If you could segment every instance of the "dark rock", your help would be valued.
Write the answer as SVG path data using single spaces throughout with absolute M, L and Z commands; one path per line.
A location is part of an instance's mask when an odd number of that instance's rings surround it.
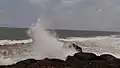
M 84 61 L 82 65 L 81 62 L 77 57 L 72 56 L 68 56 L 66 60 L 66 67 L 73 68 L 83 68 L 84 66 Z
M 73 56 L 68 56 L 67 60 L 66 61 L 66 67 L 73 68 L 120 68 L 120 60 L 111 60 L 113 61 L 105 60 L 89 60 L 91 61 L 84 60 L 80 60 L 77 58 Z
M 74 48 L 78 49 L 79 51 L 79 52 L 74 54 L 74 56 L 68 56 L 66 60 L 67 61 L 65 61 L 58 59 L 53 59 L 55 58 L 51 59 L 47 58 L 40 60 L 30 59 L 24 60 L 12 65 L 2 66 L 0 66 L 0 68 L 120 68 L 120 59 L 117 58 L 109 54 L 105 54 L 98 56 L 97 56 L 93 53 L 88 53 L 82 52 L 82 49 L 76 45 L 73 44 Z
M 93 58 L 91 58 L 91 61 L 98 60 L 102 60 L 102 57 L 98 56 L 97 56 Z
M 77 53 L 73 56 L 76 57 L 80 60 L 87 60 L 88 61 L 96 57 L 97 56 L 93 53 L 88 53 L 81 52 Z
M 52 62 L 46 59 L 42 59 L 44 60 L 36 61 L 38 62 L 34 64 L 30 67 L 35 68 L 44 68 L 53 67 L 53 66 Z
M 21 61 L 17 63 L 15 65 L 14 64 L 15 68 L 28 68 L 28 66 L 37 62 L 37 60 L 33 59 L 26 59 L 28 60 Z
M 63 60 L 57 59 L 50 59 L 46 58 L 42 60 L 39 60 L 35 63 L 31 65 L 29 65 L 29 68 L 53 68 L 51 67 L 58 68 L 64 68 L 65 66 L 65 62 Z
M 75 44 L 72 44 L 72 45 L 77 51 L 82 52 L 82 48 Z
M 38 61 L 34 59 L 26 59 L 28 60 L 21 61 L 16 64 L 22 64 L 20 63 L 27 64 L 36 63 Z
M 58 59 L 52 59 L 48 60 L 51 61 L 53 63 L 56 68 L 61 68 L 65 67 L 65 61 Z
M 103 59 L 101 60 L 117 60 L 117 58 L 112 55 L 108 54 L 104 54 L 99 56 Z

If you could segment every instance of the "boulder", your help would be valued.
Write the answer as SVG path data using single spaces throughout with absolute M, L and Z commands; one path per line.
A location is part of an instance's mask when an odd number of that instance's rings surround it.
M 72 68 L 83 68 L 84 66 L 84 61 L 81 65 L 81 60 L 80 60 L 76 57 L 72 56 L 68 56 L 66 60 L 66 63 L 65 67 Z
M 14 65 L 13 66 L 13 67 L 18 68 L 28 68 L 28 66 L 37 62 L 37 60 L 33 59 L 26 59 L 28 60 L 21 61 L 17 63 Z
M 90 53 L 80 52 L 75 54 L 74 53 L 74 57 L 79 58 L 77 59 L 86 61 L 87 60 L 88 61 L 96 57 L 97 56 L 93 53 Z
M 17 62 L 16 64 L 4 66 L 0 66 L 0 68 L 120 68 L 120 59 L 117 58 L 109 54 L 105 54 L 98 56 L 93 53 L 90 53 L 82 52 L 82 48 L 77 46 L 78 45 L 73 44 L 72 45 L 75 49 L 79 51 L 80 52 L 76 53 L 72 56 L 68 56 L 66 60 L 67 61 L 64 61 L 59 59 L 51 58 L 53 59 L 46 58 L 41 60 L 37 60 L 33 59 L 33 58 Z
M 117 58 L 112 55 L 108 54 L 104 54 L 99 56 L 103 59 L 101 60 L 117 60 Z
M 65 66 L 65 61 L 58 59 L 52 59 L 46 58 L 42 60 L 39 60 L 35 63 L 31 65 L 29 65 L 29 68 L 64 68 Z

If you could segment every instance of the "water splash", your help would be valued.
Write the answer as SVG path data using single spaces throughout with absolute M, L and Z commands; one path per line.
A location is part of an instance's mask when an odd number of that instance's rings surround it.
M 40 24 L 40 20 L 39 19 L 38 23 L 30 28 L 30 34 L 33 40 L 33 52 L 36 59 L 52 58 L 56 58 L 60 59 L 65 60 L 68 55 L 73 55 L 76 51 L 73 49 L 69 50 L 71 49 L 67 49 L 67 50 L 63 48 L 63 45 L 65 45 L 61 42 L 56 39 L 58 38 L 56 38 L 50 34 L 48 34 L 50 33 L 46 31 Z

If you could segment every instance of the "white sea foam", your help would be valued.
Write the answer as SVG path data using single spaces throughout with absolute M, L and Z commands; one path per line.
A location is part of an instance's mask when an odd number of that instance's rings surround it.
M 0 45 L 5 45 L 18 44 L 25 44 L 33 42 L 32 41 L 32 39 L 27 39 L 25 40 L 0 40 Z
M 111 54 L 117 57 L 118 58 L 120 58 L 120 39 L 119 35 L 104 36 L 90 37 L 86 38 L 76 37 L 71 37 L 64 39 L 60 39 L 53 36 L 46 31 L 45 30 L 40 24 L 39 21 L 38 23 L 30 28 L 30 32 L 29 32 L 32 39 L 20 40 L 0 40 L 0 45 L 9 45 L 7 46 L 0 46 L 0 65 L 7 65 L 15 63 L 19 61 L 27 59 L 32 57 L 33 58 L 39 59 L 43 59 L 47 57 L 50 58 L 56 58 L 65 60 L 68 55 L 72 55 L 77 52 L 74 48 L 68 48 L 68 45 L 72 43 L 74 43 L 81 47 L 82 47 L 83 51 L 86 52 L 92 52 L 98 54 L 96 55 L 105 54 Z M 12 44 L 16 44 L 16 46 L 8 46 Z M 27 46 L 27 43 L 30 43 L 32 42 L 32 43 L 29 47 L 29 44 Z M 25 44 L 22 44 L 23 43 Z M 19 44 L 21 45 L 18 45 Z
M 40 34 L 35 32 L 38 32 L 39 30 L 38 28 L 38 27 L 42 28 L 41 27 L 37 25 L 37 28 L 36 29 L 34 28 L 35 30 L 38 29 L 38 31 L 33 32 L 32 33 L 33 35 L 32 35 L 33 38 L 35 42 L 34 41 L 33 49 L 31 49 L 32 53 L 29 53 L 31 52 L 25 50 L 24 48 L 28 49 L 31 47 L 26 47 L 22 46 L 26 44 L 18 45 L 20 46 L 19 48 L 16 44 L 16 47 L 11 47 L 12 49 L 13 50 L 9 49 L 11 50 L 9 54 L 9 50 L 5 49 L 0 49 L 0 65 L 6 65 L 15 63 L 21 60 L 28 59 L 26 58 L 34 57 L 38 59 L 41 59 L 46 57 L 53 58 L 66 59 L 64 58 L 68 55 L 74 55 L 72 54 L 76 53 L 75 49 L 71 48 L 72 49 L 66 48 L 68 47 L 66 46 L 70 44 L 69 43 L 75 43 L 79 46 L 82 47 L 83 51 L 86 52 L 92 52 L 98 54 L 96 55 L 105 54 L 111 54 L 117 57 L 118 58 L 120 58 L 120 39 L 119 37 L 115 35 L 109 36 L 103 36 L 93 37 L 85 38 L 75 37 L 71 37 L 64 39 L 60 39 L 53 37 L 55 41 L 51 40 L 51 36 L 50 38 L 43 36 L 44 35 L 43 33 L 42 35 L 40 31 Z M 28 39 L 24 40 L 19 40 L 13 41 L 11 40 L 12 41 L 7 40 L 8 44 L 13 44 L 14 41 L 14 45 L 15 44 L 19 42 L 20 43 L 26 43 L 33 42 L 33 40 L 31 39 Z M 1 39 L 0 43 L 2 46 L 2 44 L 7 45 L 5 44 L 7 43 L 2 43 L 1 41 L 4 41 L 2 40 Z M 66 43 L 66 41 L 69 44 L 66 44 L 61 43 L 62 42 Z M 37 36 L 40 35 L 43 37 L 41 37 Z M 34 54 L 35 55 L 30 55 L 30 54 Z M 4 47 L 7 48 L 7 47 L 8 46 Z M 35 33 L 35 34 L 34 34 L 33 33 L 34 32 Z M 57 40 L 57 45 L 56 43 Z M 60 47 L 59 45 L 60 44 Z M 3 55 L 4 54 L 6 55 Z
M 82 47 L 84 52 L 92 52 L 98 54 L 98 55 L 108 53 L 106 54 L 111 54 L 117 57 L 118 58 L 120 58 L 120 37 L 119 39 L 118 35 L 112 35 L 110 36 L 102 36 L 87 38 L 73 37 L 72 37 L 65 39 L 60 39 L 60 41 L 63 41 L 69 43 L 67 42 L 71 42 L 75 43 L 81 47 Z

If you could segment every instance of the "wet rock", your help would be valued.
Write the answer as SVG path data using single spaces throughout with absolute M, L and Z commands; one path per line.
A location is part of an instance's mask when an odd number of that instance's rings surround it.
M 82 52 L 82 48 L 75 44 L 72 44 L 72 45 L 77 51 Z
M 65 61 L 58 59 L 49 59 L 49 61 L 51 61 L 53 63 L 54 67 L 59 68 L 64 68 L 65 66 Z
M 28 68 L 28 66 L 37 62 L 37 60 L 33 59 L 29 59 L 21 61 L 17 63 L 12 67 L 19 68 Z
M 79 59 L 80 60 L 87 60 L 88 61 L 96 57 L 97 56 L 93 53 L 88 53 L 81 52 L 77 53 L 73 56 Z
M 66 60 L 67 61 L 65 61 L 58 59 L 53 58 L 53 59 L 46 58 L 41 60 L 36 60 L 31 58 L 31 59 L 24 60 L 12 65 L 4 66 L 0 66 L 0 68 L 120 68 L 120 59 L 117 58 L 109 54 L 105 54 L 98 56 L 93 53 L 88 53 L 82 52 L 82 48 L 77 46 L 78 45 L 73 44 L 72 46 L 80 52 L 76 53 L 72 56 L 68 56 Z
M 66 60 L 66 67 L 73 68 L 83 68 L 84 64 L 79 64 L 82 62 L 76 57 L 72 56 L 68 56 Z
M 104 54 L 99 56 L 103 59 L 101 60 L 117 60 L 117 58 L 112 55 L 108 54 Z
M 28 64 L 35 63 L 38 61 L 34 59 L 26 59 L 28 60 L 24 60 L 17 63 L 18 64 L 22 64 L 20 63 L 24 64 Z
M 103 60 L 102 57 L 98 56 L 97 56 L 93 58 L 91 58 L 91 61 L 98 60 Z
M 113 61 L 107 60 L 89 60 L 91 61 L 84 60 L 80 60 L 77 58 L 73 56 L 68 56 L 67 60 L 66 61 L 66 67 L 73 68 L 120 68 L 120 60 L 119 59 L 117 60 L 111 60 Z
M 29 59 L 22 61 L 19 62 L 13 65 L 9 66 L 0 66 L 0 68 L 65 68 L 65 61 L 58 59 L 50 59 L 46 58 L 42 60 Z
M 52 62 L 46 59 L 42 60 L 36 62 L 38 63 L 36 63 L 32 66 L 30 67 L 35 68 L 44 68 L 53 67 L 53 66 Z
M 57 59 L 52 59 L 46 58 L 42 60 L 39 60 L 35 63 L 28 66 L 28 68 L 64 68 L 65 66 L 65 62 L 63 60 Z

